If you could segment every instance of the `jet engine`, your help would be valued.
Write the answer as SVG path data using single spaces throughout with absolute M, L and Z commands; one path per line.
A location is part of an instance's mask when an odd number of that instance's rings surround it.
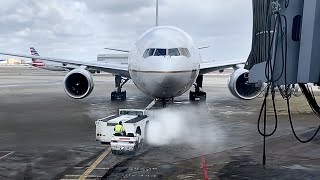
M 86 70 L 81 68 L 78 68 L 71 71 L 65 76 L 64 83 L 64 89 L 67 95 L 75 99 L 80 99 L 84 98 L 89 95 L 92 91 L 94 87 L 94 83 L 93 78 L 90 72 Z
M 259 87 L 256 87 L 255 84 L 249 84 L 248 81 L 249 75 L 249 71 L 241 67 L 242 68 L 235 69 L 235 70 L 230 76 L 228 82 L 228 87 L 230 91 L 235 97 L 246 100 L 250 100 L 255 98 L 259 95 L 263 88 L 263 86 Z

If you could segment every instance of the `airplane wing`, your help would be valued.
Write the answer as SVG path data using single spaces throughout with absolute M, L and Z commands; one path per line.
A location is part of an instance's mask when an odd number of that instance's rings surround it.
M 129 72 L 128 69 L 128 64 L 107 63 L 103 62 L 93 61 L 84 61 L 74 60 L 55 58 L 47 57 L 30 55 L 18 54 L 12 53 L 0 52 L 0 54 L 5 55 L 19 57 L 27 58 L 31 58 L 55 62 L 66 64 L 81 66 L 85 66 L 88 68 L 102 71 L 114 74 L 121 75 L 121 76 L 130 78 Z
M 198 73 L 202 75 L 204 74 L 215 71 L 231 67 L 241 64 L 243 64 L 247 61 L 245 60 L 231 60 L 229 61 L 220 61 L 208 62 L 204 62 L 200 64 L 200 73 Z

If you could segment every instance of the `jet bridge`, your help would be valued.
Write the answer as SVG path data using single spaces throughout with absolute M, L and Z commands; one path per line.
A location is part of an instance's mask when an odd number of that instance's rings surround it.
M 318 85 L 320 81 L 320 33 L 320 1 L 314 0 L 253 0 L 253 28 L 252 47 L 251 52 L 246 64 L 245 68 L 249 70 L 249 83 L 255 83 L 271 81 L 276 85 L 285 85 L 299 83 L 314 83 Z
M 312 136 L 306 139 L 299 136 L 294 127 L 291 115 L 290 104 L 290 99 L 292 94 L 294 95 L 293 91 L 298 85 L 316 116 L 320 119 L 320 108 L 311 89 L 309 87 L 307 83 L 312 83 L 319 86 L 320 78 L 320 23 L 320 1 L 316 0 L 252 0 L 253 10 L 253 27 L 252 48 L 245 66 L 249 71 L 248 83 L 255 83 L 260 84 L 264 82 L 267 84 L 263 101 L 258 119 L 258 132 L 263 138 L 263 164 L 266 165 L 266 138 L 271 136 L 276 132 L 278 125 L 278 121 L 277 108 L 275 104 L 275 88 L 278 88 L 281 95 L 286 102 L 287 109 L 290 126 L 294 136 L 299 142 L 306 143 L 314 139 L 320 130 L 320 125 L 317 127 Z M 271 99 L 274 113 L 274 128 L 271 132 L 267 132 L 267 102 Z M 270 93 L 271 97 L 267 98 Z

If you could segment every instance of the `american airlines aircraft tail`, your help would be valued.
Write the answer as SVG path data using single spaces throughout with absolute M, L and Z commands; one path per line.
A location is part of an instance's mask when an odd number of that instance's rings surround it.
M 61 63 L 52 62 L 38 59 L 39 58 L 31 58 L 32 62 L 32 66 L 39 68 L 40 68 L 52 71 L 64 71 L 68 70 L 67 68 L 63 67 L 63 64 Z M 30 51 L 32 56 L 39 56 L 38 52 L 36 51 L 34 47 L 30 47 Z
M 34 47 L 30 47 L 31 55 L 39 56 L 38 52 L 36 51 Z
M 43 68 L 45 67 L 45 63 L 41 60 L 34 58 L 32 58 L 32 66 L 36 67 Z M 31 55 L 35 56 L 39 56 L 39 55 L 35 49 L 34 47 L 30 47 L 30 49 Z

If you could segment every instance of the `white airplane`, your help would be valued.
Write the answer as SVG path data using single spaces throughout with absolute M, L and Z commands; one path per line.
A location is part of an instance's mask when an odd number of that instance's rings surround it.
M 210 72 L 215 71 L 222 70 L 226 68 L 233 67 L 234 71 L 229 78 L 228 86 L 231 93 L 236 97 L 242 99 L 249 100 L 257 97 L 263 88 L 248 83 L 248 70 L 244 69 L 245 60 L 218 61 L 203 63 L 198 49 L 192 38 L 185 32 L 178 28 L 170 26 L 157 26 L 144 32 L 134 44 L 130 51 L 122 50 L 117 51 L 128 52 L 128 64 L 121 64 L 92 61 L 93 62 L 29 55 L 1 52 L 0 54 L 5 55 L 36 59 L 71 65 L 77 67 L 69 72 L 65 77 L 64 82 L 64 89 L 67 95 L 75 99 L 81 99 L 87 97 L 92 91 L 94 87 L 94 81 L 89 69 L 93 69 L 110 73 L 115 74 L 115 85 L 118 90 L 111 92 L 111 100 L 126 100 L 126 91 L 122 91 L 123 86 L 130 78 L 139 90 L 147 95 L 156 99 L 160 99 L 164 102 L 169 99 L 182 95 L 194 86 L 194 90 L 189 92 L 189 99 L 193 101 L 198 98 L 206 97 L 206 93 L 202 91 L 203 75 Z

